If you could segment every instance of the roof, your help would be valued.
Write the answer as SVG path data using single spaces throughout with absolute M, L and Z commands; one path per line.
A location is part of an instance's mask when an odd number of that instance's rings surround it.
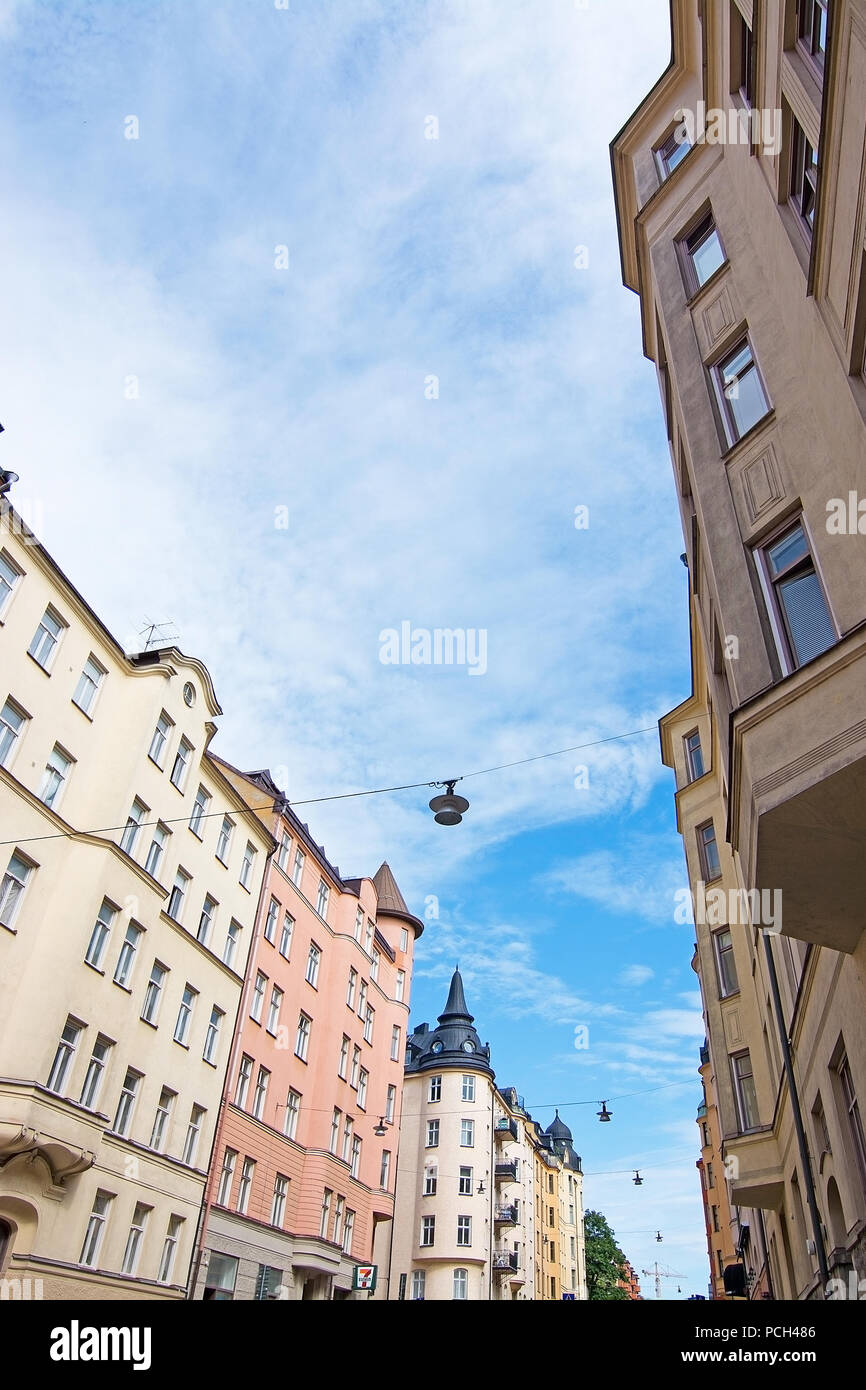
M 467 1006 L 462 978 L 457 968 L 451 979 L 446 1005 L 435 1029 L 429 1030 L 426 1024 L 419 1025 L 407 1041 L 406 1073 L 435 1069 L 455 1069 L 483 1071 L 493 1080 L 494 1074 L 490 1062 L 490 1045 L 482 1045 Z
M 555 1119 L 547 1128 L 545 1133 L 549 1135 L 555 1140 L 561 1140 L 568 1143 L 572 1142 L 572 1133 L 566 1124 L 560 1119 L 558 1109 L 555 1111 Z
M 402 919 L 413 927 L 416 938 L 422 934 L 424 926 L 420 919 L 411 913 L 397 884 L 392 871 L 387 862 L 383 861 L 372 879 L 377 895 L 377 914 L 391 915 Z

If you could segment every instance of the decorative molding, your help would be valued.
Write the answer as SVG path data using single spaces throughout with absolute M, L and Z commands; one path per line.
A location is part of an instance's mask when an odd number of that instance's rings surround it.
M 750 526 L 754 526 L 779 504 L 785 501 L 787 494 L 773 443 L 769 443 L 760 455 L 744 465 L 739 478 L 745 510 Z
M 866 718 L 802 755 L 797 759 L 783 766 L 776 771 L 755 782 L 753 789 L 753 795 L 756 800 L 767 793 L 778 788 L 802 773 L 822 763 L 841 751 L 861 741 L 866 739 Z

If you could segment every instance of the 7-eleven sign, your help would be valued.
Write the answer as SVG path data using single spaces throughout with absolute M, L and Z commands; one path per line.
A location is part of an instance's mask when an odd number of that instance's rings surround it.
M 377 1265 L 355 1265 L 352 1289 L 372 1292 L 376 1289 Z

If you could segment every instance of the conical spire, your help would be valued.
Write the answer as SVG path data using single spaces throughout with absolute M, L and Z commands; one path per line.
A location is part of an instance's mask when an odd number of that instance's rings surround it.
M 377 892 L 379 910 L 410 916 L 409 909 L 398 886 L 388 863 L 384 861 L 377 871 L 372 880 Z
M 458 1021 L 473 1022 L 473 1017 L 468 1011 L 466 1003 L 462 978 L 459 969 L 455 969 L 450 986 L 449 993 L 444 1012 L 439 1017 L 439 1024 L 451 1023 Z

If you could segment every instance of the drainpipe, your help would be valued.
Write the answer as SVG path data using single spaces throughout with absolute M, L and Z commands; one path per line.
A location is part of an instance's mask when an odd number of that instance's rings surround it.
M 811 1166 L 794 1072 L 792 1055 L 784 1015 L 775 963 L 769 934 L 763 932 L 766 960 L 790 1098 L 808 1205 L 822 1284 L 822 1296 L 826 1291 L 829 1275 Z

